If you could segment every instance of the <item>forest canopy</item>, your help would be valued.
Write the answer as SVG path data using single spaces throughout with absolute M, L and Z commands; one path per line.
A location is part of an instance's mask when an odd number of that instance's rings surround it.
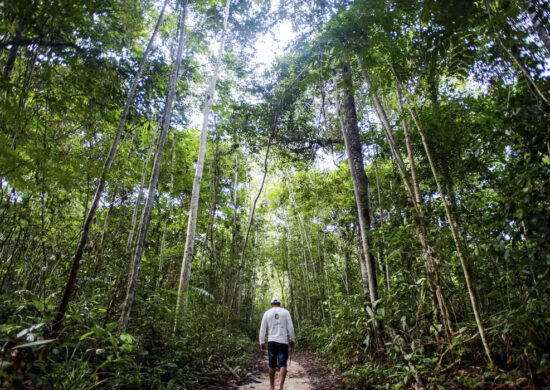
M 224 0 L 15 0 L 0 2 L 0 383 L 2 388 L 41 389 L 137 388 L 182 389 L 232 388 L 250 381 L 260 321 L 274 294 L 293 315 L 299 349 L 315 355 L 339 375 L 342 389 L 547 388 L 550 384 L 550 6 L 546 0 Z

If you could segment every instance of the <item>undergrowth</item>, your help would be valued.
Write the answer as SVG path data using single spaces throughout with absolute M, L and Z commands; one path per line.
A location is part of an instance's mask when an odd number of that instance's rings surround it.
M 539 324 L 539 343 L 527 342 L 519 336 L 535 340 L 536 334 L 528 330 L 529 325 L 534 331 L 535 325 L 518 322 L 522 319 L 511 312 L 490 318 L 492 323 L 499 324 L 489 328 L 489 335 L 496 360 L 496 367 L 490 368 L 485 360 L 474 322 L 462 322 L 448 341 L 437 331 L 441 328 L 427 320 L 417 322 L 415 318 L 408 318 L 398 304 L 387 311 L 380 303 L 371 308 L 360 295 L 347 297 L 340 297 L 332 312 L 332 326 L 308 324 L 302 326 L 298 334 L 298 344 L 319 356 L 333 369 L 340 373 L 349 387 L 357 389 L 375 388 L 380 389 L 412 388 L 421 384 L 429 389 L 495 388 L 547 388 L 550 384 L 550 355 L 544 344 L 548 342 L 541 330 L 549 324 Z M 377 327 L 383 327 L 383 332 L 379 331 Z
M 87 320 L 76 320 L 76 316 L 72 316 L 60 341 L 47 339 L 47 324 L 51 316 L 31 301 L 3 301 L 0 310 L 1 371 L 0 376 L 2 387 L 25 389 L 110 389 L 117 388 L 140 389 L 204 389 L 227 380 L 228 372 L 222 363 L 226 363 L 239 374 L 244 376 L 255 346 L 247 335 L 234 329 L 219 327 L 213 312 L 223 310 L 210 302 L 199 314 L 187 314 L 177 332 L 173 337 L 170 312 L 159 301 L 146 303 L 141 312 L 148 311 L 149 315 L 143 318 L 140 325 L 126 333 L 118 334 L 118 322 L 108 322 L 103 326 L 91 318 Z M 164 311 L 164 315 L 155 315 L 157 311 Z

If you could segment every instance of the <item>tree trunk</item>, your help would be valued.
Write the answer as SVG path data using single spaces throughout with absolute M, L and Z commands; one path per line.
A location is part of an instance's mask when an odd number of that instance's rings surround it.
M 133 252 L 132 261 L 125 300 L 123 304 L 122 312 L 120 322 L 120 329 L 121 333 L 126 332 L 130 314 L 132 308 L 141 260 L 145 247 L 145 241 L 149 225 L 157 188 L 162 154 L 167 136 L 171 120 L 172 107 L 177 87 L 183 54 L 183 47 L 185 32 L 185 23 L 187 11 L 187 0 L 184 0 L 182 6 L 180 20 L 178 43 L 178 49 L 173 71 L 169 81 L 165 109 L 161 123 L 161 130 L 159 136 L 148 189 L 148 195 L 143 210 L 135 246 Z
M 161 243 L 159 262 L 157 284 L 157 288 L 161 286 L 163 282 L 164 278 L 163 274 L 164 262 L 164 252 L 167 232 L 167 228 L 170 222 L 170 214 L 168 209 L 165 214 L 163 233 Z M 170 191 L 174 191 L 174 173 L 176 153 L 177 139 L 177 133 L 174 133 L 174 137 L 173 141 L 172 150 L 171 171 L 170 178 Z
M 319 299 L 323 300 L 323 295 L 321 291 L 320 282 L 317 272 L 315 261 L 313 257 L 311 246 L 308 233 L 303 219 L 299 211 L 297 203 L 293 191 L 292 184 L 290 180 L 288 181 L 289 196 L 291 200 L 295 210 L 299 228 L 301 232 L 302 239 L 305 241 L 304 256 L 304 261 L 306 261 L 307 263 L 308 257 L 312 267 L 313 277 L 316 283 L 317 291 L 319 295 Z M 324 311 L 324 307 L 321 306 L 320 308 L 323 319 L 324 320 L 325 315 Z M 305 256 L 305 249 L 307 249 L 307 253 L 309 256 Z
M 344 99 L 344 109 L 345 113 L 343 131 L 343 135 L 351 174 L 353 183 L 359 222 L 361 241 L 363 252 L 365 259 L 365 271 L 368 282 L 369 298 L 372 303 L 378 299 L 377 284 L 374 263 L 371 253 L 371 238 L 369 232 L 371 223 L 369 210 L 370 206 L 370 199 L 368 181 L 364 167 L 362 151 L 357 120 L 355 100 L 353 94 L 354 91 L 349 62 L 342 67 L 342 76 Z
M 231 245 L 231 264 L 233 264 L 236 252 L 236 237 L 238 209 L 238 196 L 239 174 L 240 169 L 239 160 L 239 156 L 237 152 L 235 155 L 234 177 L 233 184 L 233 215 L 232 222 Z
M 94 270 L 92 274 L 95 279 L 103 263 L 105 240 L 110 221 L 110 217 L 114 208 L 115 201 L 118 190 L 117 186 L 113 192 L 109 207 L 107 211 L 99 243 L 98 247 L 96 264 Z
M 416 176 L 416 170 L 408 133 L 408 125 L 403 110 L 402 113 L 402 122 L 406 138 L 407 150 L 410 160 L 413 184 L 409 180 L 409 175 L 400 151 L 394 137 L 392 128 L 383 105 L 373 86 L 372 80 L 368 71 L 363 65 L 359 56 L 356 56 L 361 68 L 367 86 L 371 92 L 375 109 L 384 129 L 388 143 L 393 154 L 399 172 L 404 184 L 410 202 L 414 209 L 413 216 L 417 230 L 426 264 L 426 271 L 432 292 L 435 296 L 435 307 L 440 316 L 445 329 L 446 336 L 450 337 L 452 329 L 446 302 L 436 264 L 430 247 L 428 243 L 426 229 L 420 215 L 420 208 L 422 201 Z M 396 88 L 399 106 L 402 110 L 402 104 L 400 89 L 398 82 L 396 82 Z
M 0 294 L 3 294 L 5 282 L 11 278 L 11 270 L 14 260 L 15 254 L 18 248 L 20 239 L 23 233 L 24 241 L 27 233 L 25 229 L 20 228 L 16 239 L 10 255 L 6 261 L 7 265 L 6 264 L 6 269 L 1 281 L 0 286 Z
M 256 288 L 257 266 L 254 269 L 254 271 L 252 281 L 251 303 L 251 309 L 249 321 L 249 329 L 252 330 L 254 329 L 253 325 L 254 321 L 254 310 L 255 304 Z
M 412 107 L 409 104 L 409 110 L 414 122 L 421 137 L 425 152 L 438 190 L 440 194 L 453 240 L 461 263 L 472 308 L 478 329 L 479 334 L 487 356 L 490 365 L 493 365 L 492 355 L 486 338 L 484 328 L 478 308 L 477 301 L 472 284 L 465 254 L 455 226 L 455 224 L 450 207 L 447 202 L 445 192 L 440 181 L 432 158 L 424 131 Z
M 397 98 L 402 117 L 402 122 L 412 174 L 412 183 L 416 200 L 414 217 L 426 264 L 426 268 L 428 279 L 430 283 L 432 291 L 435 290 L 435 303 L 446 331 L 447 337 L 450 338 L 453 332 L 452 325 L 448 308 L 447 300 L 443 291 L 440 275 L 432 248 L 429 244 L 427 230 L 424 222 L 420 213 L 423 200 L 421 196 L 416 174 L 415 160 L 412 151 L 408 124 L 403 104 L 402 90 L 400 82 L 394 69 L 392 68 L 395 77 Z
M 75 287 L 76 279 L 85 246 L 87 242 L 92 223 L 106 184 L 108 173 L 116 156 L 118 149 L 118 144 L 126 124 L 127 117 L 134 100 L 135 95 L 143 72 L 144 66 L 152 48 L 156 36 L 163 18 L 165 9 L 170 0 L 165 0 L 163 5 L 153 32 L 145 50 L 126 100 L 110 151 L 105 161 L 96 191 L 90 208 L 87 214 L 73 258 L 69 275 L 64 291 L 63 296 L 52 324 L 51 337 L 57 337 L 62 326 L 62 322 L 66 312 Z
M 333 319 L 332 298 L 333 294 L 331 286 L 329 281 L 329 277 L 327 268 L 326 264 L 327 264 L 325 257 L 326 249 L 326 234 L 327 233 L 323 232 L 322 246 L 323 260 L 321 264 L 323 271 L 325 279 L 325 284 L 327 301 L 328 305 L 328 312 L 330 323 L 330 327 L 333 328 Z
M 144 161 L 141 178 L 138 194 L 132 217 L 132 223 L 130 231 L 128 236 L 126 250 L 127 254 L 131 252 L 134 239 L 134 235 L 137 223 L 137 219 L 143 198 L 143 194 L 145 186 L 145 182 L 147 175 L 147 169 L 152 155 L 153 147 L 154 149 L 156 135 L 159 127 L 158 123 L 152 134 L 150 143 L 145 161 Z
M 270 133 L 264 159 L 264 170 L 262 178 L 259 189 L 252 203 L 248 224 L 246 233 L 244 238 L 243 247 L 239 264 L 235 278 L 234 285 L 231 291 L 231 295 L 229 303 L 229 312 L 231 312 L 238 290 L 240 274 L 245 265 L 246 259 L 246 251 L 251 229 L 253 224 L 256 207 L 258 201 L 263 189 L 267 175 L 268 171 L 268 162 L 269 152 L 271 147 L 271 143 L 273 135 L 277 127 L 277 122 L 276 120 L 273 131 Z
M 520 56 L 520 50 L 514 45 L 511 49 L 506 45 L 501 36 L 501 30 L 495 24 L 493 19 L 494 13 L 489 3 L 489 0 L 485 0 L 485 6 L 489 16 L 489 21 L 491 22 L 494 33 L 496 39 L 504 50 L 511 58 L 512 60 L 517 66 L 529 83 L 539 97 L 550 107 L 550 100 L 546 96 L 540 89 L 538 85 L 532 76 L 531 73 L 524 64 Z M 502 28 L 508 37 L 512 34 L 507 27 Z
M 219 164 L 220 160 L 220 151 L 218 150 L 219 140 L 216 140 L 212 165 L 210 184 L 210 209 L 211 209 L 209 221 L 209 225 L 207 231 L 207 238 L 205 241 L 205 246 L 209 246 L 210 250 L 210 256 L 209 256 L 211 268 L 209 274 L 208 283 L 213 278 L 214 281 L 219 280 L 218 272 L 222 272 L 222 264 L 218 264 L 218 257 L 216 253 L 215 229 L 215 225 L 218 197 L 218 188 L 220 172 Z M 209 240 L 211 244 L 208 244 Z
M 412 202 L 414 202 L 414 192 L 410 182 L 404 162 L 394 137 L 391 125 L 387 117 L 385 110 L 379 97 L 376 91 L 373 87 L 373 84 L 368 70 L 364 67 L 360 58 L 357 55 L 356 58 L 360 66 L 366 84 L 370 91 L 376 112 L 383 126 L 390 149 L 393 155 L 398 167 L 408 195 Z
M 344 262 L 343 279 L 344 287 L 346 292 L 346 296 L 350 296 L 349 267 L 349 255 L 347 243 L 345 241 L 343 234 L 341 234 L 341 242 L 340 246 L 341 250 L 343 253 Z
M 162 273 L 164 266 L 164 255 L 165 245 L 166 241 L 167 229 L 169 222 L 169 214 L 167 210 L 164 217 L 164 225 L 163 232 L 161 240 L 160 252 L 159 261 L 158 272 L 158 276 L 156 279 L 156 287 L 159 288 L 164 278 Z
M 380 183 L 377 164 L 375 159 L 374 164 L 376 181 L 379 212 L 380 216 L 379 227 L 381 234 L 381 239 L 379 244 L 380 258 L 380 262 L 383 259 L 386 278 L 387 290 L 390 291 L 391 289 L 391 284 L 389 267 L 387 258 L 385 257 L 384 248 L 385 244 L 384 227 L 384 217 L 382 203 L 381 205 L 382 200 Z
M 368 274 L 365 261 L 363 256 L 359 253 L 358 261 L 360 268 L 362 286 L 365 296 L 369 296 L 369 285 Z M 340 103 L 340 99 L 337 93 L 336 95 L 335 100 L 336 109 L 342 134 L 345 134 L 345 127 L 342 110 Z M 359 245 L 362 249 L 363 247 L 362 242 L 360 240 Z M 336 86 L 337 84 L 336 78 L 334 82 Z M 351 162 L 348 157 L 349 165 Z M 357 203 L 357 197 L 356 199 L 356 205 Z M 350 169 L 351 171 L 351 164 Z
M 297 308 L 294 292 L 293 278 L 290 266 L 291 248 L 291 239 L 290 228 L 291 227 L 287 226 L 287 236 L 286 245 L 287 249 L 286 254 L 286 268 L 289 280 L 289 292 L 290 298 L 289 307 L 293 307 L 293 313 L 297 321 L 299 320 L 299 314 Z
M 178 294 L 174 318 L 174 333 L 177 329 L 178 319 L 181 310 L 187 300 L 184 300 L 184 290 L 187 289 L 190 278 L 193 254 L 195 234 L 197 220 L 200 191 L 206 148 L 210 109 L 214 95 L 224 50 L 230 6 L 230 0 L 227 0 L 224 15 L 223 30 L 214 70 L 207 92 L 206 100 L 203 110 L 203 118 L 199 151 L 192 192 L 185 246 L 180 273 L 180 278 L 178 288 Z
M 235 263 L 237 248 L 236 249 L 237 241 L 237 231 L 238 209 L 239 209 L 238 202 L 238 191 L 239 179 L 240 165 L 238 152 L 235 154 L 234 177 L 232 185 L 232 195 L 233 209 L 231 233 L 231 243 L 230 254 L 226 273 L 228 276 L 225 280 L 222 293 L 224 303 L 227 304 L 231 295 L 232 279 Z

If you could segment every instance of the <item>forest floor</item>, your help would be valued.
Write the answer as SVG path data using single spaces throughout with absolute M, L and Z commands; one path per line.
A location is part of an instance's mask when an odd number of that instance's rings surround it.
M 321 362 L 310 354 L 301 351 L 297 351 L 292 354 L 292 359 L 289 366 L 284 388 L 286 390 L 335 390 L 341 388 L 340 379 Z M 269 383 L 267 360 L 267 353 L 257 353 L 254 360 L 252 368 L 253 377 L 250 378 L 252 381 L 237 388 L 241 390 L 270 390 Z M 277 372 L 275 380 L 275 389 L 278 389 L 279 377 Z

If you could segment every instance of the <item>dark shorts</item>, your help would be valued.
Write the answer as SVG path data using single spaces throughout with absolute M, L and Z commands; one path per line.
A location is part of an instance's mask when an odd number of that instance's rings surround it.
M 270 341 L 272 342 L 268 342 L 268 352 L 269 366 L 270 368 L 285 367 L 287 366 L 288 354 L 288 344 L 286 344 Z

